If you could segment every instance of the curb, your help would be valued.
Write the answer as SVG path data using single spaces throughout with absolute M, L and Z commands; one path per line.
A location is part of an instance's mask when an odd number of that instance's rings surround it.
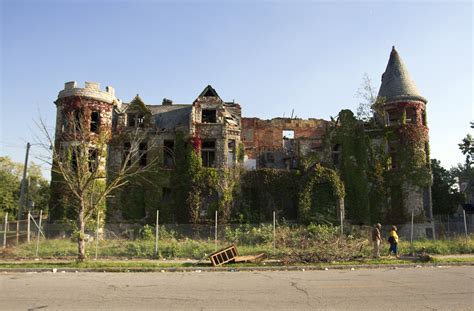
M 422 268 L 431 267 L 462 266 L 474 266 L 474 262 L 454 262 L 452 263 L 430 263 L 408 264 L 397 264 L 393 265 L 385 264 L 361 265 L 336 265 L 332 266 L 328 265 L 324 266 L 268 266 L 262 267 L 258 266 L 252 267 L 190 267 L 138 268 L 54 268 L 0 268 L 0 273 L 40 273 L 44 272 L 57 273 L 77 273 L 81 272 L 108 273 L 148 273 L 152 272 L 156 273 L 173 272 L 193 272 L 197 273 L 206 272 L 242 272 L 265 271 L 315 271 L 338 270 L 374 269 Z

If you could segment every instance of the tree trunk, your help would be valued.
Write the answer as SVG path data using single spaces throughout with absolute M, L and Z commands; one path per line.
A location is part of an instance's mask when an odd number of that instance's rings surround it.
M 78 225 L 79 229 L 78 240 L 78 260 L 83 262 L 86 257 L 85 252 L 85 238 L 84 240 L 85 234 L 85 227 L 84 212 L 85 206 L 84 208 L 84 203 L 81 199 L 80 206 L 80 208 L 78 218 Z

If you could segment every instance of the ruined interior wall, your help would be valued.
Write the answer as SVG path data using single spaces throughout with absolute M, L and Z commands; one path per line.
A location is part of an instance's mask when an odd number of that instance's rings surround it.
M 293 158 L 297 157 L 299 152 L 303 155 L 321 150 L 322 144 L 322 140 L 329 122 L 321 119 L 310 119 L 306 120 L 286 118 L 276 118 L 269 120 L 263 120 L 256 118 L 242 118 L 242 131 L 241 136 L 245 149 L 245 156 L 249 159 L 257 159 L 257 168 L 266 167 L 284 168 L 288 165 L 284 163 L 285 159 Z M 294 131 L 294 143 L 283 142 L 283 131 L 286 130 Z M 266 153 L 273 153 L 273 163 L 269 163 Z

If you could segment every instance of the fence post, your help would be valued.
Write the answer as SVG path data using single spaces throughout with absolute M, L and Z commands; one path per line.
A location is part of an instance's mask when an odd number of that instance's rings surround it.
M 19 242 L 19 238 L 20 234 L 19 230 L 20 230 L 19 220 L 17 218 L 16 225 L 16 245 L 18 248 Z
M 98 248 L 99 234 L 100 218 L 100 212 L 98 209 L 97 214 L 97 220 L 96 237 L 96 243 L 95 256 L 95 260 L 97 260 L 98 256 Z
M 411 215 L 411 224 L 410 241 L 410 245 L 411 251 L 413 254 L 413 234 L 414 218 L 414 210 L 412 210 Z
M 30 224 L 31 224 L 30 222 L 31 212 L 29 211 L 28 210 L 27 226 L 27 241 L 29 244 L 30 240 Z
M 463 208 L 463 212 L 464 224 L 465 232 L 466 244 L 468 241 L 468 236 L 467 225 L 466 216 L 466 212 Z
M 37 257 L 38 256 L 39 248 L 39 243 L 41 230 L 42 216 L 42 210 L 40 210 L 40 217 L 38 227 L 37 241 L 36 250 L 35 256 Z
M 158 255 L 158 248 L 159 230 L 159 210 L 157 210 L 156 219 L 155 236 L 155 251 L 154 256 L 157 257 Z
M 218 220 L 217 216 L 218 218 L 217 213 L 217 209 L 215 212 L 215 250 L 216 252 L 218 248 L 217 239 L 217 221 Z
M 451 237 L 450 230 L 450 217 L 448 213 L 447 218 L 447 225 L 448 237 Z
M 8 218 L 8 211 L 5 215 L 4 227 L 3 230 L 4 228 L 3 244 L 3 248 L 6 248 L 6 243 L 7 239 L 6 238 L 7 234 Z
M 274 210 L 273 212 L 273 255 L 275 255 L 276 245 L 276 215 Z

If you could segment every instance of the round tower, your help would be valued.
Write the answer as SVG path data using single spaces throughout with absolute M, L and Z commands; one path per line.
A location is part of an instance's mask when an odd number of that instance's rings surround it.
M 83 178 L 79 175 L 94 171 L 99 171 L 98 178 L 105 182 L 107 157 L 107 144 L 111 137 L 113 108 L 117 102 L 114 89 L 108 85 L 105 91 L 100 90 L 100 83 L 86 82 L 83 88 L 77 86 L 76 81 L 65 83 L 64 89 L 60 91 L 55 102 L 57 109 L 55 137 L 55 157 L 53 157 L 53 169 L 51 183 L 50 221 L 59 220 L 71 215 L 67 210 L 68 202 L 66 187 L 63 176 L 58 172 L 58 161 L 64 162 L 69 161 L 65 166 L 72 172 L 71 176 L 78 175 L 78 179 Z M 68 153 L 66 160 L 66 154 L 61 158 L 56 155 Z
M 378 95 L 378 102 L 383 113 L 384 123 L 387 142 L 388 163 L 390 172 L 390 190 L 391 208 L 388 212 L 387 218 L 396 223 L 408 222 L 413 212 L 415 220 L 419 222 L 431 221 L 432 217 L 431 200 L 431 179 L 428 130 L 426 118 L 426 108 L 427 100 L 421 96 L 405 65 L 393 46 L 386 69 L 382 77 L 382 83 Z

